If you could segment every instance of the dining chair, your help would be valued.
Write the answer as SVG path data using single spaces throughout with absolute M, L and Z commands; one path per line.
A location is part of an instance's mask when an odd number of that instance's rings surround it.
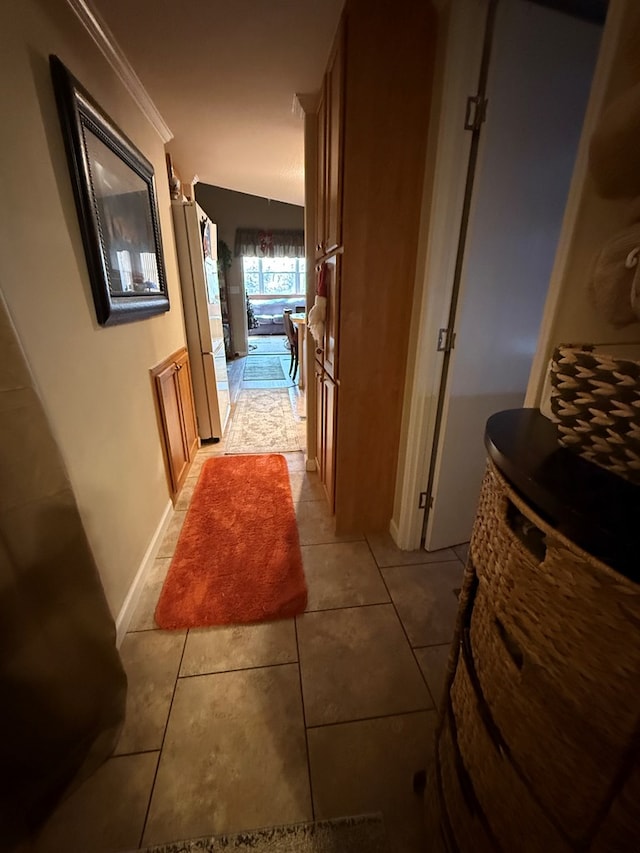
M 287 336 L 291 352 L 291 356 L 289 374 L 295 384 L 298 368 L 299 359 L 298 354 L 298 332 L 296 327 L 291 320 L 291 309 L 285 309 L 283 313 L 284 328 Z

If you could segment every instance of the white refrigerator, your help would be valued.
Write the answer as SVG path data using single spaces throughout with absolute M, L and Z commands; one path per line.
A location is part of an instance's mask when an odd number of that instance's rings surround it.
M 230 413 L 230 399 L 223 333 L 217 262 L 217 228 L 195 202 L 172 201 L 172 207 L 187 338 L 199 435 L 201 439 L 221 439 Z

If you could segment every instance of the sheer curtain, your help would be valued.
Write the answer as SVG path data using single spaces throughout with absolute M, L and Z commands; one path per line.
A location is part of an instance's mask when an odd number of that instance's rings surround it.
M 124 717 L 126 679 L 115 645 L 115 626 L 111 617 L 66 471 L 0 292 L 0 421 L 2 433 L 0 444 L 0 680 L 2 735 L 0 739 L 0 839 L 11 849 L 34 832 L 44 821 L 70 783 L 82 781 L 112 752 Z

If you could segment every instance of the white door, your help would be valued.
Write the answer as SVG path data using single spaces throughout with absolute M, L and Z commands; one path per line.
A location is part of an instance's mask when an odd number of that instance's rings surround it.
M 430 491 L 433 498 L 425 533 L 425 549 L 435 550 L 469 540 L 486 459 L 483 441 L 486 419 L 497 411 L 522 406 L 534 352 L 600 39 L 602 28 L 523 0 L 503 0 L 498 5 L 487 87 L 487 117 L 482 129 L 454 328 L 455 340 L 449 363 Z

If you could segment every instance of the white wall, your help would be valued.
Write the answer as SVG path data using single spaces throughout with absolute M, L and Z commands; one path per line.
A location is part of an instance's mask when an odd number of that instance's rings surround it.
M 183 322 L 162 142 L 73 15 L 64 0 L 11 0 L 3 4 L 0 32 L 0 60 L 3 82 L 0 105 L 3 121 L 1 166 L 2 216 L 0 227 L 0 282 L 66 464 L 112 613 L 117 615 L 169 500 L 149 373 L 149 369 L 184 344 Z M 66 159 L 49 74 L 48 55 L 56 53 L 105 110 L 155 166 L 171 312 L 149 320 L 108 328 L 97 326 Z
M 638 200 L 628 199 L 605 200 L 599 196 L 587 167 L 589 140 L 604 111 L 614 98 L 640 77 L 640 64 L 638 60 L 637 37 L 640 30 L 640 5 L 634 0 L 611 0 L 597 69 L 575 171 L 558 254 L 556 258 L 544 314 L 538 347 L 529 382 L 526 405 L 536 406 L 540 403 L 549 357 L 558 343 L 640 341 L 640 325 L 636 324 L 620 329 L 611 327 L 592 304 L 588 292 L 588 285 L 595 259 L 606 240 L 630 223 L 631 211 L 638 212 Z

